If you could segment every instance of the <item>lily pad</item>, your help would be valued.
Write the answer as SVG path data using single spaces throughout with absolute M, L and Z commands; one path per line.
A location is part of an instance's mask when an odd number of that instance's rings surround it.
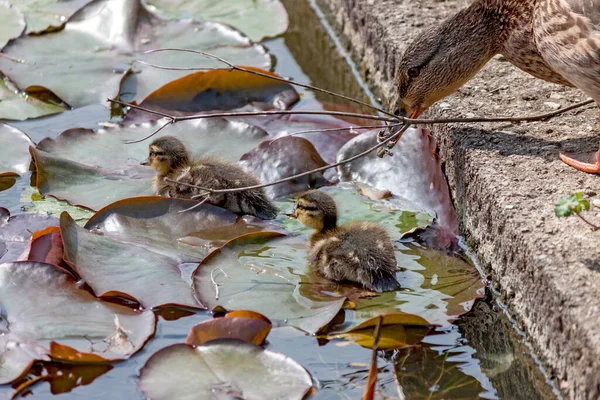
M 9 43 L 3 50 L 7 56 L 0 58 L 0 68 L 18 87 L 39 86 L 46 88 L 72 107 L 80 107 L 101 102 L 118 95 L 121 80 L 125 77 L 128 90 L 135 90 L 135 96 L 127 92 L 127 98 L 143 99 L 150 93 L 168 82 L 185 75 L 187 71 L 164 71 L 136 64 L 133 73 L 127 73 L 146 50 L 164 47 L 178 47 L 199 50 L 208 50 L 234 63 L 270 69 L 271 63 L 270 58 L 263 47 L 255 44 L 238 32 L 219 23 L 203 23 L 191 20 L 173 21 L 164 21 L 151 14 L 141 5 L 140 0 L 94 0 L 72 16 L 62 30 L 42 35 L 22 37 Z M 187 53 L 169 53 L 149 54 L 144 60 L 154 63 L 180 67 L 198 67 L 215 66 L 217 62 Z M 14 58 L 24 62 L 14 62 Z
M 64 24 L 67 19 L 80 8 L 92 0 L 11 0 L 25 16 L 27 23 L 27 33 L 40 33 L 49 30 L 57 29 Z
M 257 313 L 249 311 L 237 311 L 225 315 L 225 316 L 202 322 L 191 329 L 186 340 L 186 344 L 193 346 L 197 346 L 213 340 L 222 339 L 237 339 L 261 346 L 271 330 L 271 322 L 265 317 Z
M 15 7 L 5 1 L 0 1 L 0 20 L 2 21 L 2 25 L 0 25 L 0 51 L 6 45 L 8 41 L 21 35 L 26 26 L 23 14 Z
M 19 174 L 23 174 L 28 171 L 30 162 L 30 157 L 28 149 L 33 143 L 27 135 L 18 129 L 6 124 L 0 123 L 0 172 L 11 172 Z
M 10 188 L 16 183 L 16 179 L 20 177 L 20 175 L 16 173 L 12 172 L 3 172 L 5 173 L 0 173 L 0 191 L 2 191 L 6 190 Z
M 259 41 L 267 37 L 277 36 L 285 32 L 288 26 L 288 16 L 285 8 L 279 0 L 192 0 L 183 2 L 168 0 L 145 0 L 159 15 L 171 18 L 193 18 L 225 23 L 234 26 L 255 41 Z
M 7 324 L 3 327 L 4 333 L 0 338 L 3 362 L 0 366 L 0 383 L 7 383 L 19 378 L 29 369 L 35 360 L 57 359 L 74 362 L 102 362 L 126 359 L 139 350 L 154 332 L 155 326 L 155 317 L 151 311 L 142 312 L 136 311 L 124 306 L 102 302 L 77 286 L 75 280 L 68 274 L 51 265 L 34 262 L 5 263 L 0 265 L 0 299 Z
M 149 141 L 125 145 L 126 141 L 142 139 L 163 125 L 165 121 L 158 121 L 154 123 L 145 123 L 137 125 L 121 125 L 96 131 L 85 129 L 77 129 L 67 130 L 54 139 L 44 139 L 31 151 L 36 163 L 37 175 L 37 189 L 44 195 L 50 195 L 61 200 L 66 200 L 71 204 L 97 210 L 117 200 L 137 196 L 152 195 L 152 179 L 156 173 L 151 168 L 141 166 L 140 162 L 147 158 Z M 239 122 L 233 122 L 222 119 L 205 119 L 201 120 L 186 121 L 171 125 L 161 131 L 154 138 L 166 135 L 176 136 L 184 143 L 192 155 L 209 154 L 213 153 L 235 162 L 240 155 L 262 141 L 267 134 L 261 129 Z
M 365 157 L 340 167 L 340 180 L 345 181 L 357 181 L 366 183 L 377 189 L 387 190 L 419 205 L 427 211 L 434 212 L 436 216 L 436 221 L 439 228 L 436 232 L 436 241 L 440 247 L 448 246 L 455 241 L 458 230 L 458 221 L 452 203 L 447 182 L 442 170 L 439 156 L 435 153 L 436 145 L 435 141 L 428 130 L 410 128 L 403 135 L 399 143 L 393 150 L 394 155 L 378 159 L 376 150 Z M 377 143 L 377 132 L 373 131 L 360 135 L 346 144 L 339 152 L 337 159 L 341 160 L 349 158 L 368 149 Z
M 35 118 L 60 113 L 66 109 L 58 105 L 46 102 L 19 90 L 0 72 L 0 119 L 13 120 L 24 120 L 30 118 Z
M 150 94 L 139 106 L 176 116 L 192 115 L 207 111 L 243 109 L 244 111 L 277 109 L 284 110 L 288 108 L 299 100 L 299 96 L 293 86 L 287 83 L 237 70 L 220 69 L 203 72 L 196 72 L 170 82 Z M 158 119 L 156 115 L 143 111 L 133 109 L 128 113 L 126 121 L 138 122 Z M 245 68 L 275 77 L 279 77 L 268 71 L 250 67 Z
M 157 352 L 148 361 L 140 372 L 139 386 L 144 395 L 155 400 L 168 399 L 188 400 L 201 398 L 232 397 L 250 400 L 272 400 L 279 399 L 302 400 L 312 387 L 311 377 L 301 365 L 284 355 L 267 350 L 246 342 L 231 340 L 223 340 L 196 347 L 183 344 L 172 345 Z
M 322 167 L 326 165 L 312 144 L 304 138 L 288 137 L 273 142 L 267 141 L 262 142 L 258 147 L 243 155 L 240 160 L 240 165 L 247 170 L 252 171 L 262 183 L 272 182 L 311 170 Z M 323 186 L 328 183 L 321 172 L 276 185 L 267 187 L 266 191 L 271 198 L 277 198 L 296 193 Z
M 16 261 L 26 248 L 33 232 L 43 230 L 50 226 L 57 226 L 59 221 L 58 218 L 52 216 L 35 214 L 21 214 L 11 217 L 7 209 L 0 207 L 0 259 L 4 262 L 9 262 Z M 1 247 L 5 250 L 3 252 Z

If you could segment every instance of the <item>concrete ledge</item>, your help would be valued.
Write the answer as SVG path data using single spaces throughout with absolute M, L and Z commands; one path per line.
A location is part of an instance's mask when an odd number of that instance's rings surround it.
M 518 125 L 485 124 L 479 125 L 449 125 L 433 127 L 461 223 L 461 230 L 494 281 L 522 328 L 527 333 L 561 389 L 572 399 L 600 399 L 600 232 L 592 232 L 578 219 L 558 220 L 552 212 L 555 199 L 572 192 L 580 191 L 597 198 L 600 194 L 600 177 L 580 173 L 562 164 L 557 157 L 560 151 L 594 151 L 598 145 L 597 109 L 572 112 L 550 121 Z M 359 66 L 369 85 L 388 105 L 395 100 L 394 75 L 404 46 L 424 28 L 433 25 L 469 4 L 470 0 L 317 0 Z M 568 105 L 586 98 L 579 91 L 540 81 L 520 71 L 499 56 L 491 61 L 478 76 L 452 96 L 433 107 L 426 116 L 469 116 L 530 115 L 550 111 L 556 107 Z

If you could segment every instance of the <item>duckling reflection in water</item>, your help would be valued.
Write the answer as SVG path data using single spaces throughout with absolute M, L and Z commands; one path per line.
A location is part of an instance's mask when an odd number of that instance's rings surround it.
M 259 185 L 258 179 L 246 172 L 238 165 L 224 161 L 214 157 L 202 157 L 191 160 L 185 147 L 179 139 L 171 136 L 164 136 L 153 141 L 149 147 L 149 158 L 141 164 L 150 166 L 158 172 L 152 185 L 157 195 L 166 197 L 187 198 L 203 193 L 202 189 L 195 188 L 182 184 L 165 182 L 164 177 L 177 181 L 211 189 L 225 189 Z M 272 219 L 276 217 L 278 211 L 262 188 L 243 191 L 226 193 L 210 193 L 207 202 L 227 209 L 234 212 L 253 215 L 263 219 Z
M 295 212 L 292 216 L 308 227 L 315 229 L 309 240 L 309 260 L 312 266 L 318 270 L 320 274 L 328 279 L 336 281 L 349 281 L 357 283 L 369 290 L 378 292 L 398 290 L 401 286 L 395 278 L 397 267 L 393 243 L 391 239 L 385 230 L 378 224 L 369 222 L 358 222 L 337 226 L 337 208 L 334 199 L 323 191 L 314 190 L 304 193 L 296 202 Z

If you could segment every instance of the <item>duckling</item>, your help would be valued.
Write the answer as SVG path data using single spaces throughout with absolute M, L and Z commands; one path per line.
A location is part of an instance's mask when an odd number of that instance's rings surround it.
M 313 190 L 305 193 L 296 202 L 295 212 L 291 217 L 295 218 L 308 227 L 315 229 L 309 240 L 309 258 L 311 265 L 317 269 L 319 273 L 328 279 L 336 281 L 349 281 L 357 283 L 369 290 L 378 292 L 398 290 L 401 286 L 395 278 L 397 267 L 394 249 L 391 239 L 385 230 L 379 224 L 367 222 L 358 222 L 337 226 L 337 207 L 334 199 L 323 191 Z
M 430 106 L 453 92 L 467 82 L 496 54 L 502 54 L 517 67 L 538 78 L 558 84 L 577 87 L 600 104 L 600 0 L 476 0 L 471 5 L 440 24 L 423 32 L 415 41 L 408 46 L 400 62 L 398 70 L 397 86 L 399 95 L 398 113 L 413 118 L 417 117 Z M 565 154 L 559 155 L 563 162 L 584 172 L 600 174 L 600 147 L 593 163 L 585 163 L 569 157 Z
M 163 178 L 168 178 L 181 182 L 212 189 L 225 189 L 259 185 L 260 183 L 256 178 L 235 164 L 224 161 L 214 157 L 203 157 L 191 160 L 183 143 L 178 139 L 172 136 L 164 136 L 153 141 L 149 147 L 149 158 L 141 164 L 152 167 L 157 173 L 153 183 L 153 187 L 157 195 L 167 197 L 190 198 L 203 192 L 200 189 L 181 184 L 165 182 Z M 263 219 L 274 219 L 277 215 L 278 211 L 262 189 L 252 189 L 243 191 L 226 193 L 213 193 L 209 195 L 207 202 L 227 209 L 234 212 L 253 215 Z

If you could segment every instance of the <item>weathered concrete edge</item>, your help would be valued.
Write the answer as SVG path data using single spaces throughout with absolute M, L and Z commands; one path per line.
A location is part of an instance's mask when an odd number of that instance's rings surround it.
M 542 359 L 550 368 L 559 386 L 573 399 L 600 399 L 600 319 L 598 286 L 585 283 L 599 276 L 590 270 L 590 265 L 597 266 L 598 253 L 593 251 L 598 235 L 565 251 L 559 242 L 578 241 L 582 236 L 583 227 L 554 228 L 557 222 L 549 219 L 533 224 L 526 220 L 532 215 L 524 211 L 523 219 L 508 217 L 509 209 L 515 214 L 539 200 L 544 200 L 543 212 L 549 213 L 548 197 L 525 202 L 519 198 L 498 200 L 496 182 L 491 177 L 496 172 L 510 174 L 510 170 L 500 171 L 486 167 L 489 163 L 465 137 L 480 133 L 491 134 L 478 128 L 455 126 L 438 126 L 434 131 L 442 157 L 446 162 L 446 171 L 460 220 L 462 233 L 466 235 L 479 260 L 492 274 L 512 312 L 532 341 Z M 360 68 L 370 87 L 388 104 L 394 101 L 395 93 L 393 82 L 397 63 L 400 57 L 405 33 L 389 11 L 399 2 L 389 1 L 374 2 L 369 0 L 317 0 L 320 7 L 330 15 L 332 23 Z M 524 234 L 529 231 L 529 226 L 553 233 L 534 237 Z M 579 186 L 569 181 L 559 182 L 568 193 Z M 557 243 L 556 251 L 545 252 L 544 240 Z M 592 181 L 593 193 L 597 193 L 598 181 Z M 553 169 L 569 174 L 559 166 Z M 440 114 L 434 107 L 430 115 Z M 587 178 L 584 186 L 590 187 Z

